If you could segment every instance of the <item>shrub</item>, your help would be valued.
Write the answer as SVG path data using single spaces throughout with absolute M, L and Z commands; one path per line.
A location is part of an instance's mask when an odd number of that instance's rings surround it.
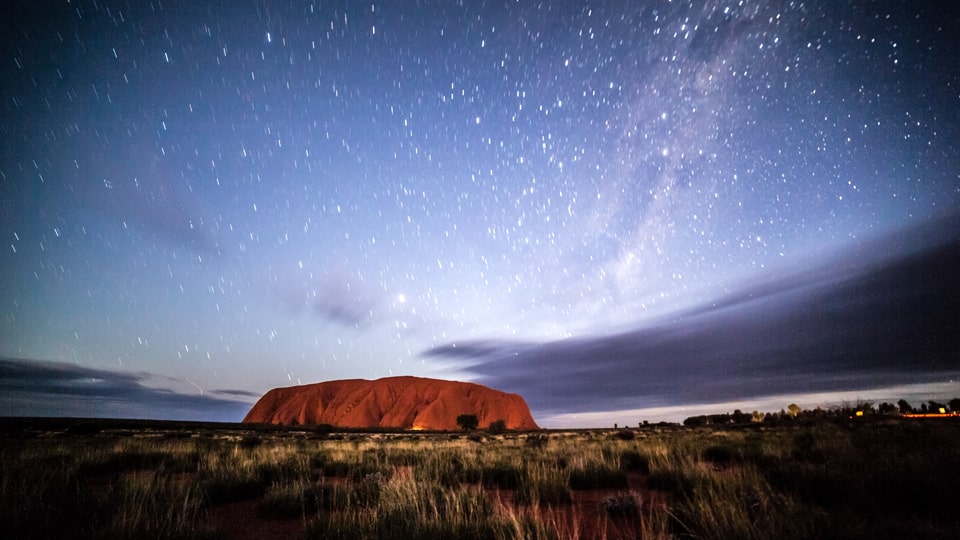
M 502 434 L 507 430 L 506 421 L 501 419 L 491 422 L 486 430 L 492 434 Z
M 475 433 L 471 433 L 466 436 L 467 440 L 478 443 L 482 442 L 486 439 L 485 438 L 483 434 L 478 432 L 473 432 Z
M 240 449 L 241 448 L 250 450 L 259 446 L 263 443 L 263 439 L 259 436 L 255 435 L 244 435 L 239 442 Z
M 477 429 L 479 422 L 477 415 L 473 414 L 462 414 L 457 417 L 456 421 L 458 426 L 462 429 L 466 431 L 471 431 Z
M 530 435 L 525 439 L 524 443 L 526 447 L 537 450 L 545 448 L 549 442 L 549 437 L 546 435 L 539 434 L 541 435 Z

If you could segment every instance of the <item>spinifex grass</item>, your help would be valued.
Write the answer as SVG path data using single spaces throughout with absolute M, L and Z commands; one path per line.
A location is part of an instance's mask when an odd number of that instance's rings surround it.
M 834 424 L 726 429 L 651 428 L 634 432 L 606 431 L 464 436 L 408 434 L 320 434 L 305 432 L 203 431 L 199 433 L 95 430 L 0 436 L 0 518 L 6 538 L 165 538 L 216 537 L 216 517 L 239 504 L 256 507 L 254 519 L 291 521 L 307 538 L 675 538 L 894 538 L 899 537 L 960 538 L 960 525 L 949 494 L 960 492 L 960 434 L 953 424 L 901 423 L 886 424 Z

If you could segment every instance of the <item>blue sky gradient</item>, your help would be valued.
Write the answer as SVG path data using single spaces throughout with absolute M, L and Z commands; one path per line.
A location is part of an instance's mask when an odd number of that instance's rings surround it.
M 940 393 L 960 368 L 956 338 L 956 254 L 960 191 L 960 75 L 956 11 L 936 2 L 789 3 L 766 1 L 541 3 L 167 2 L 161 4 L 82 0 L 45 5 L 16 1 L 6 7 L 0 115 L 0 357 L 4 358 L 1 414 L 22 414 L 61 369 L 121 383 L 124 398 L 100 409 L 68 392 L 44 405 L 44 414 L 117 414 L 229 418 L 228 410 L 274 387 L 336 379 L 412 375 L 479 381 L 526 396 L 536 417 L 708 403 L 928 384 Z M 191 403 L 171 405 L 169 392 Z

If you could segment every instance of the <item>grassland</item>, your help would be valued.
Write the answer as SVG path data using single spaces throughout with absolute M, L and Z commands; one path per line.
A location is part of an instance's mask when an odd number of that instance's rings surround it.
M 6 538 L 234 538 L 374 539 L 441 538 L 490 539 L 715 538 L 719 539 L 814 538 L 960 538 L 960 423 L 954 420 L 827 421 L 766 426 L 762 424 L 720 428 L 652 426 L 641 429 L 514 433 L 339 433 L 302 430 L 258 430 L 236 425 L 36 421 L 0 419 L 0 526 Z

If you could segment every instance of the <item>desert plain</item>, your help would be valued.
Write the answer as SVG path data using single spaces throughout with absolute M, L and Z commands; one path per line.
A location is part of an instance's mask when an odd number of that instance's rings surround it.
M 0 418 L 0 521 L 6 538 L 345 538 L 585 539 L 648 538 L 959 538 L 960 522 L 956 496 L 960 491 L 960 428 L 957 418 L 911 419 L 887 415 L 861 417 L 829 414 L 811 418 L 768 415 L 766 422 L 697 426 L 651 424 L 615 429 L 502 431 L 437 431 L 343 430 L 322 426 L 281 426 L 121 420 Z

